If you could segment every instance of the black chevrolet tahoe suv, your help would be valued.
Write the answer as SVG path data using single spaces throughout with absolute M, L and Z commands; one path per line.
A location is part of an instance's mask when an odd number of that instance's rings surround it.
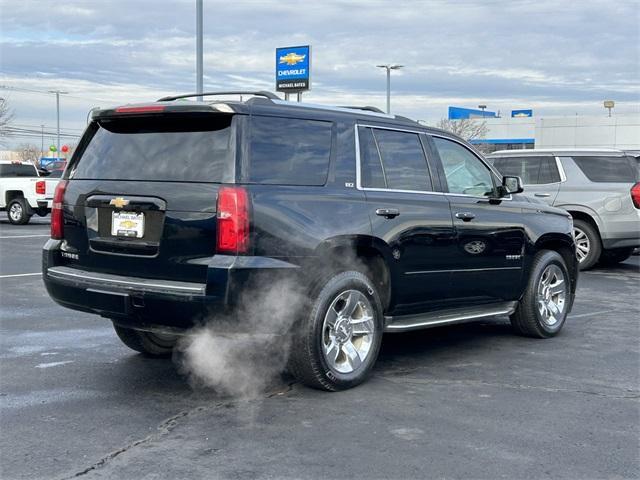
M 572 308 L 578 273 L 570 215 L 523 195 L 519 177 L 501 177 L 468 143 L 445 131 L 428 128 L 404 117 L 387 115 L 374 108 L 333 107 L 287 102 L 268 92 L 254 92 L 248 101 L 222 101 L 215 91 L 203 96 L 213 102 L 185 100 L 195 94 L 164 98 L 152 104 L 129 105 L 96 111 L 67 167 L 54 197 L 50 237 L 43 250 L 43 278 L 49 294 L 60 305 L 110 318 L 120 339 L 129 347 L 151 356 L 169 355 L 177 339 L 191 327 L 218 322 L 227 328 L 242 324 L 254 292 L 286 282 L 303 301 L 291 302 L 290 321 L 280 333 L 292 338 L 288 368 L 301 382 L 316 388 L 339 391 L 364 381 L 377 357 L 384 332 L 399 332 L 508 314 L 516 332 L 541 339 L 558 334 Z M 273 323 L 259 314 L 247 324 L 257 329 Z M 288 286 L 277 295 L 286 307 Z

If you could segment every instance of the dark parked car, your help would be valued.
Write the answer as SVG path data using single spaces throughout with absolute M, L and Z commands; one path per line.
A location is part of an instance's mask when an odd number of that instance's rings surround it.
M 303 302 L 291 302 L 292 327 L 281 333 L 293 336 L 289 370 L 307 385 L 328 390 L 346 389 L 363 381 L 376 360 L 384 332 L 398 332 L 508 314 L 517 333 L 542 338 L 558 334 L 573 304 L 578 271 L 570 216 L 564 211 L 523 197 L 519 177 L 500 177 L 469 144 L 454 135 L 370 108 L 326 107 L 285 102 L 266 92 L 258 92 L 248 101 L 190 102 L 172 96 L 151 104 L 125 106 L 95 112 L 56 192 L 50 239 L 43 249 L 44 282 L 51 297 L 63 306 L 108 317 L 125 345 L 151 356 L 169 355 L 179 333 L 206 322 L 242 320 L 254 292 L 284 282 L 302 292 Z M 249 325 L 269 325 L 266 317 Z M 285 291 L 279 296 L 286 307 L 289 298 Z

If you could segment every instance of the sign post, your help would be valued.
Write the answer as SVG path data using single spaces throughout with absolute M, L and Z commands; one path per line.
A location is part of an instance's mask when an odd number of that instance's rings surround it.
M 303 91 L 311 90 L 311 48 L 308 44 L 307 46 L 287 47 L 276 48 L 276 91 L 285 93 L 285 99 L 288 100 L 290 93 L 297 93 L 297 102 L 301 101 Z

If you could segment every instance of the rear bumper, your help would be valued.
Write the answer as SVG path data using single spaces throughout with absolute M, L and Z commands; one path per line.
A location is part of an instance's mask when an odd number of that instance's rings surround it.
M 238 257 L 217 255 L 211 258 L 206 274 L 206 282 L 199 283 L 136 277 L 89 271 L 73 265 L 61 256 L 61 241 L 49 240 L 43 249 L 43 278 L 47 291 L 53 300 L 65 307 L 106 317 L 120 325 L 141 330 L 181 332 L 211 322 L 227 322 L 235 318 L 235 314 L 242 305 L 243 296 L 254 284 L 267 285 L 284 276 L 296 275 L 300 269 L 295 265 L 275 259 L 264 257 Z

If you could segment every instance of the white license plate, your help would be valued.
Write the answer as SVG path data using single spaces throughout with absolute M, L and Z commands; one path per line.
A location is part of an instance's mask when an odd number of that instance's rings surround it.
M 126 212 L 113 212 L 112 214 L 112 219 L 111 234 L 114 236 L 134 238 L 142 238 L 144 234 L 144 213 Z

